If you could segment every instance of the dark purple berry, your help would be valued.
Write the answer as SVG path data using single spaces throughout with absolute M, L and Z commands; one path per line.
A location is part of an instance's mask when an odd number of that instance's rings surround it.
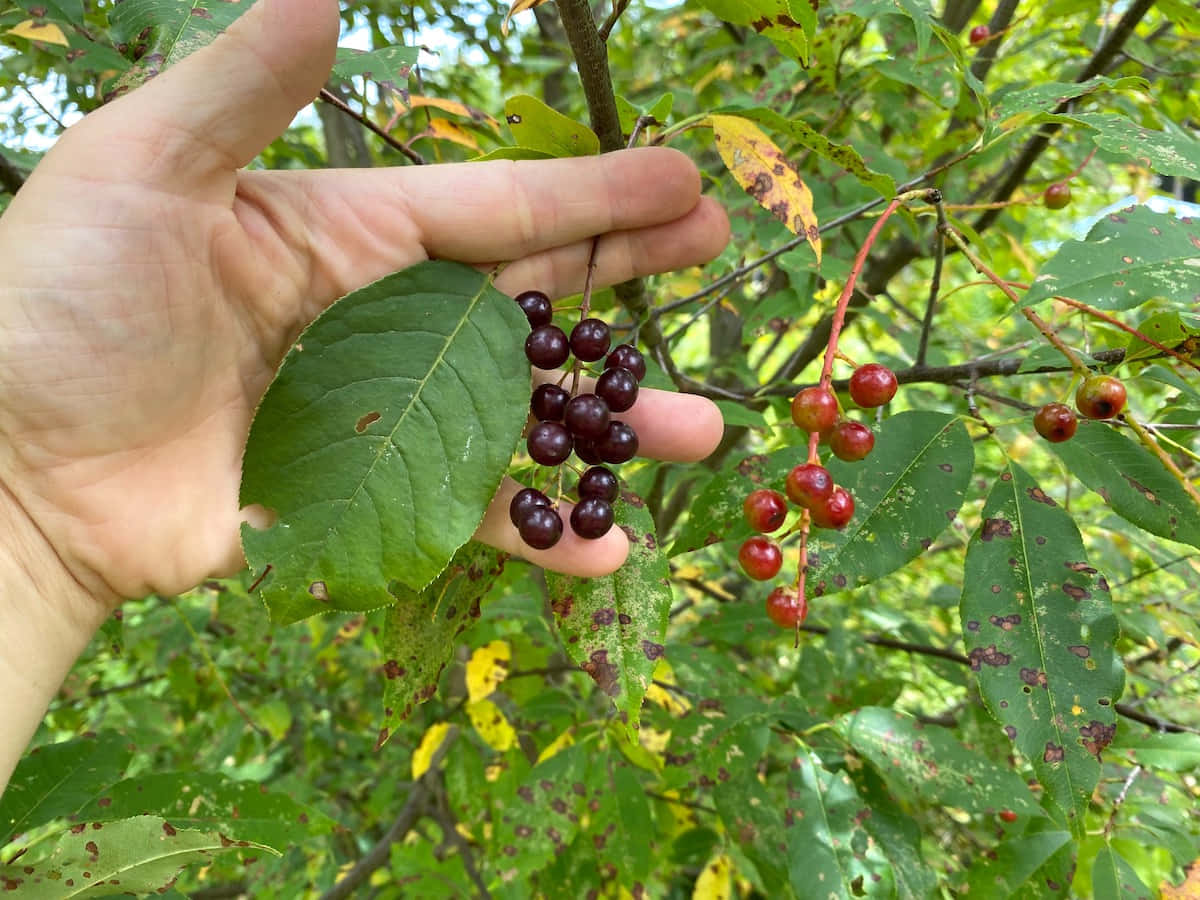
M 624 367 L 607 368 L 597 380 L 595 390 L 596 394 L 605 400 L 612 412 L 622 412 L 631 408 L 636 400 L 638 393 L 638 382 L 635 375 L 629 370 Z
M 639 383 L 643 380 L 646 374 L 646 364 L 643 355 L 633 346 L 629 344 L 620 344 L 610 352 L 605 362 L 605 368 L 623 367 L 631 371 Z
M 608 351 L 611 341 L 611 333 L 608 324 L 602 320 L 594 318 L 587 318 L 580 321 L 572 330 L 569 343 L 572 352 L 579 361 L 592 362 L 603 358 Z
M 636 455 L 638 447 L 638 439 L 636 433 L 632 427 L 622 421 L 612 421 L 601 437 L 596 440 L 596 450 L 602 460 L 607 463 L 618 464 L 623 463 L 631 459 Z
M 512 523 L 517 527 L 529 511 L 535 507 L 549 507 L 551 503 L 548 497 L 540 491 L 533 488 L 522 488 L 512 499 L 509 510 Z
M 542 369 L 554 369 L 565 363 L 569 355 L 569 347 L 566 335 L 561 329 L 551 323 L 535 328 L 525 340 L 525 353 L 529 361 L 535 366 Z
M 574 449 L 577 457 L 583 462 L 591 466 L 595 466 L 605 461 L 600 456 L 594 440 L 583 438 L 576 438 L 574 444 Z
M 547 295 L 540 291 L 530 290 L 518 294 L 514 299 L 517 304 L 523 311 L 532 329 L 551 323 L 553 312 L 551 303 Z
M 550 548 L 557 543 L 562 534 L 563 524 L 560 516 L 555 510 L 548 507 L 535 507 L 529 510 L 518 526 L 519 533 L 523 541 L 532 548 L 541 550 Z
M 530 432 L 526 441 L 529 454 L 534 461 L 545 466 L 552 466 L 562 463 L 571 454 L 573 447 L 573 441 L 565 426 L 555 422 L 540 422 Z
M 593 496 L 611 502 L 615 500 L 619 492 L 619 483 L 615 473 L 603 466 L 595 465 L 585 471 L 579 480 L 577 488 L 578 495 L 582 500 Z
M 596 497 L 591 497 L 583 500 L 573 508 L 570 518 L 570 523 L 573 531 L 579 536 L 586 539 L 596 539 L 601 537 L 609 531 L 614 521 L 614 513 L 612 505 L 606 500 Z
M 566 426 L 573 436 L 594 439 L 603 434 L 610 421 L 610 410 L 604 400 L 594 394 L 581 394 L 569 400 L 565 407 L 564 420 Z
M 530 404 L 531 411 L 538 421 L 562 421 L 565 408 L 570 398 L 569 392 L 556 384 L 543 384 L 533 391 Z

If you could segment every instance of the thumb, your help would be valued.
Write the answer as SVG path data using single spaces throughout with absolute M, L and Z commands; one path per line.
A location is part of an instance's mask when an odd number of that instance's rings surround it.
M 259 0 L 211 43 L 138 88 L 94 114 L 85 143 L 95 149 L 112 147 L 115 165 L 139 180 L 178 182 L 181 177 L 202 178 L 247 165 L 262 148 L 284 131 L 298 110 L 313 100 L 326 80 L 333 63 L 339 24 L 337 0 Z

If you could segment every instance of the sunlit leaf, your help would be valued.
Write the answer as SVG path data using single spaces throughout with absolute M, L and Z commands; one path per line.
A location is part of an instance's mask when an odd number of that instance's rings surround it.
M 474 650 L 466 665 L 466 681 L 468 693 L 468 702 L 472 703 L 490 696 L 507 676 L 510 667 L 511 647 L 506 641 L 494 640 Z
M 419 780 L 429 769 L 435 755 L 445 742 L 450 733 L 451 725 L 445 722 L 440 722 L 432 725 L 425 731 L 417 747 L 413 752 L 411 762 L 411 770 L 413 781 Z
M 34 41 L 65 46 L 69 46 L 69 42 L 60 27 L 52 22 L 36 23 L 32 20 L 26 20 L 7 30 L 6 34 L 22 37 Z
M 599 139 L 589 127 L 556 111 L 537 98 L 529 95 L 518 95 L 508 99 L 504 106 L 505 120 L 519 147 L 546 153 L 554 157 L 588 156 L 598 154 L 600 149 Z
M 466 711 L 473 727 L 486 744 L 499 752 L 504 752 L 512 747 L 516 739 L 515 731 L 502 711 L 490 700 L 478 700 L 467 704 Z

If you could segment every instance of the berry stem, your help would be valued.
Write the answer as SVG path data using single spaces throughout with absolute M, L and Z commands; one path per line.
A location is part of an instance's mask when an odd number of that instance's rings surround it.
M 1157 456 L 1167 470 L 1178 480 L 1185 490 L 1198 506 L 1200 506 L 1200 493 L 1171 457 L 1158 443 L 1145 427 L 1140 424 L 1131 416 L 1121 416 L 1121 420 L 1135 432 L 1143 445 Z
M 1124 323 L 1102 311 L 1074 299 L 1056 295 L 1054 299 L 1069 306 L 1119 329 L 1131 335 L 1175 359 L 1200 371 L 1200 364 L 1183 354 L 1164 345 L 1141 332 L 1137 329 Z
M 1074 371 L 1083 378 L 1091 374 L 1089 369 L 1044 320 L 1031 309 L 1020 306 L 1020 299 L 1012 288 L 983 262 L 971 249 L 961 234 L 951 225 L 938 226 L 956 245 L 976 270 L 999 288 L 1017 307 L 1023 316 L 1057 349 L 1067 358 Z
M 596 265 L 596 259 L 600 237 L 596 234 L 593 238 L 590 248 L 585 277 L 585 281 L 580 310 L 580 322 L 589 316 L 590 310 L 590 304 Z M 579 385 L 581 370 L 581 363 L 575 359 L 571 372 L 572 378 L 571 397 L 578 396 Z

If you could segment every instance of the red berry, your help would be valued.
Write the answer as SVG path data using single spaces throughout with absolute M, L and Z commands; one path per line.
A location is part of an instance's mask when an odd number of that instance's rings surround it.
M 1051 403 L 1045 405 L 1038 410 L 1034 417 L 1034 426 L 1039 435 L 1051 442 L 1062 442 L 1071 438 L 1077 430 L 1078 421 L 1075 412 L 1063 403 Z
M 769 580 L 778 573 L 782 565 L 782 553 L 778 546 L 766 538 L 758 535 L 749 538 L 742 544 L 738 554 L 739 562 L 748 576 L 756 580 Z
M 1001 820 L 1007 823 L 1011 823 L 1016 821 L 1018 817 L 1016 813 L 1008 809 L 1004 809 L 999 812 L 998 815 Z
M 969 41 L 972 46 L 979 46 L 986 42 L 991 36 L 990 28 L 986 24 L 973 27 L 969 33 Z
M 870 428 L 857 422 L 844 421 L 835 426 L 828 439 L 830 449 L 836 457 L 845 461 L 857 461 L 865 458 L 873 449 L 875 441 L 874 435 Z
M 1069 185 L 1064 182 L 1060 182 L 1049 185 L 1043 195 L 1043 203 L 1046 208 L 1053 210 L 1058 210 L 1067 206 L 1071 200 L 1071 190 Z
M 819 527 L 837 529 L 843 528 L 853 517 L 855 506 L 852 496 L 843 488 L 839 486 L 834 488 L 832 493 L 826 501 L 815 506 L 811 510 L 811 517 L 814 524 Z
M 747 496 L 743 506 L 745 519 L 754 531 L 766 534 L 778 530 L 783 524 L 787 514 L 787 505 L 784 496 L 773 490 L 762 489 L 754 491 Z
M 898 383 L 895 375 L 888 367 L 873 363 L 858 367 L 849 380 L 849 392 L 856 405 L 865 408 L 872 408 L 885 405 L 893 398 L 897 390 Z
M 1092 375 L 1084 380 L 1078 388 L 1075 397 L 1076 407 L 1083 416 L 1094 419 L 1107 419 L 1116 416 L 1124 408 L 1126 400 L 1126 390 L 1122 382 L 1113 376 L 1103 375 Z
M 838 403 L 833 393 L 826 389 L 818 387 L 808 387 L 797 393 L 791 402 L 791 415 L 795 425 L 808 432 L 826 432 L 834 426 L 838 417 Z
M 824 467 L 814 464 L 802 464 L 792 469 L 785 481 L 785 488 L 788 498 L 797 505 L 809 509 L 828 500 L 834 489 L 834 483 L 831 475 Z
M 807 601 L 793 586 L 775 588 L 767 597 L 766 608 L 768 617 L 779 626 L 787 628 L 794 628 L 805 620 L 808 609 Z

